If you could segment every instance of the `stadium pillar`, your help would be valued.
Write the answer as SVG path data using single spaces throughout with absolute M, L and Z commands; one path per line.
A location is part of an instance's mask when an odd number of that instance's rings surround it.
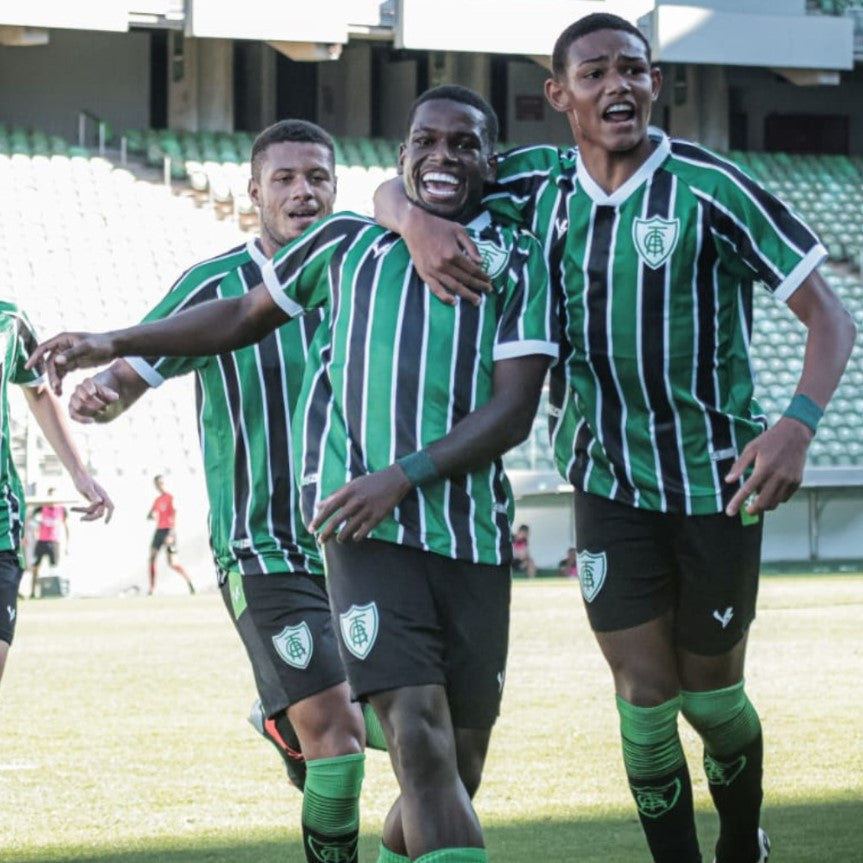
M 207 130 L 234 130 L 233 105 L 233 51 L 231 41 L 226 39 L 203 39 L 187 38 L 175 31 L 170 38 L 168 56 L 168 126 L 173 129 L 190 131 Z
M 714 150 L 727 151 L 729 147 L 729 101 L 728 86 L 724 67 L 715 65 L 676 64 L 664 68 L 665 86 L 668 90 L 668 103 L 670 111 L 670 132 L 673 136 L 693 140 Z

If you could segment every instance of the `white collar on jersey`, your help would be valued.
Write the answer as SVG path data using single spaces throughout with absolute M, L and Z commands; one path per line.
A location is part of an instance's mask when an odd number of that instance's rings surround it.
M 261 268 L 267 263 L 268 259 L 259 245 L 260 240 L 257 238 L 250 238 L 246 244 L 247 250 L 250 256 L 257 266 Z
M 464 226 L 478 233 L 479 233 L 491 224 L 491 215 L 487 210 L 483 210 L 472 220 Z
M 584 192 L 598 205 L 617 206 L 624 202 L 636 189 L 650 177 L 669 154 L 671 149 L 669 138 L 661 129 L 654 127 L 648 127 L 648 136 L 657 142 L 656 148 L 634 174 L 621 186 L 609 195 L 589 175 L 580 157 L 577 162 L 577 179 Z

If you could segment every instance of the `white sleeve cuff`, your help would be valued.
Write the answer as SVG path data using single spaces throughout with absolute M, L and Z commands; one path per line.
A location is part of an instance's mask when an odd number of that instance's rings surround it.
M 262 274 L 263 282 L 275 303 L 288 315 L 293 318 L 304 314 L 305 309 L 286 295 L 280 282 L 275 272 L 275 266 L 272 260 L 269 260 L 261 270 Z
M 558 359 L 559 349 L 557 342 L 538 340 L 520 340 L 522 341 L 504 342 L 496 344 L 493 350 L 493 360 L 497 361 L 531 355 L 542 354 Z
M 778 287 L 774 290 L 773 294 L 776 299 L 786 302 L 801 284 L 828 256 L 827 251 L 823 245 L 819 243 L 812 248 Z
M 142 357 L 133 356 L 123 358 L 135 372 L 152 388 L 157 388 L 164 382 L 164 378 L 148 363 Z

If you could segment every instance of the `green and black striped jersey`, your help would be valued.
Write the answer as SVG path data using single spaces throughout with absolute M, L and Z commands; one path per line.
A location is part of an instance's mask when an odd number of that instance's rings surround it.
M 24 313 L 12 302 L 0 301 L 0 373 L 0 412 L 2 416 L 0 430 L 2 437 L 0 441 L 0 550 L 19 551 L 22 527 L 25 511 L 24 489 L 14 464 L 11 443 L 11 431 L 8 406 L 8 383 L 33 386 L 40 383 L 43 377 L 39 371 L 25 369 L 25 365 L 37 343 L 33 328 Z
M 465 302 L 451 307 L 435 299 L 414 270 L 404 240 L 368 219 L 348 212 L 323 221 L 280 251 L 264 269 L 264 280 L 276 302 L 291 315 L 316 307 L 326 306 L 324 321 L 316 336 L 294 425 L 303 516 L 309 523 L 316 503 L 355 477 L 389 467 L 397 458 L 413 453 L 447 434 L 462 418 L 491 400 L 494 362 L 534 354 L 558 356 L 556 322 L 544 259 L 536 239 L 522 230 L 496 227 L 485 212 L 467 226 L 482 252 L 495 287 L 478 308 Z M 466 475 L 437 481 L 413 490 L 371 533 L 374 538 L 472 562 L 499 564 L 511 560 L 512 493 L 499 459 Z
M 511 151 L 499 160 L 498 182 L 485 201 L 498 218 L 512 219 L 533 231 L 543 244 L 553 286 L 559 293 L 562 319 L 561 361 L 552 373 L 552 441 L 559 472 L 580 489 L 644 509 L 695 514 L 720 512 L 736 490 L 722 480 L 742 448 L 763 430 L 767 421 L 753 397 L 753 376 L 749 358 L 753 282 L 759 279 L 776 298 L 785 301 L 827 254 L 817 238 L 795 214 L 733 164 L 690 142 L 669 139 L 660 130 L 649 130 L 657 147 L 635 175 L 609 196 L 591 178 L 575 152 L 539 146 Z
M 221 569 L 248 575 L 293 572 L 324 573 L 315 539 L 306 531 L 299 514 L 298 493 L 291 456 L 291 418 L 299 396 L 310 343 L 322 315 L 318 311 L 286 323 L 253 346 L 216 356 L 188 358 L 128 358 L 131 365 L 151 387 L 160 385 L 165 379 L 195 371 L 198 427 L 210 504 L 210 539 L 216 563 Z M 209 300 L 239 296 L 261 282 L 261 270 L 267 258 L 254 240 L 214 258 L 197 264 L 183 274 L 160 303 L 145 317 L 146 321 L 163 319 Z

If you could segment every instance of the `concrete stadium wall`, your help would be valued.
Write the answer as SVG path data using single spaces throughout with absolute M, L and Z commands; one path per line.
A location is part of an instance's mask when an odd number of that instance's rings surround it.
M 33 47 L 16 47 L 0 46 L 0 122 L 38 128 L 50 133 L 62 135 L 72 142 L 77 140 L 79 111 L 84 110 L 107 120 L 118 131 L 127 128 L 145 128 L 149 123 L 150 77 L 150 36 L 146 33 L 121 34 L 91 31 L 51 30 L 49 45 Z

